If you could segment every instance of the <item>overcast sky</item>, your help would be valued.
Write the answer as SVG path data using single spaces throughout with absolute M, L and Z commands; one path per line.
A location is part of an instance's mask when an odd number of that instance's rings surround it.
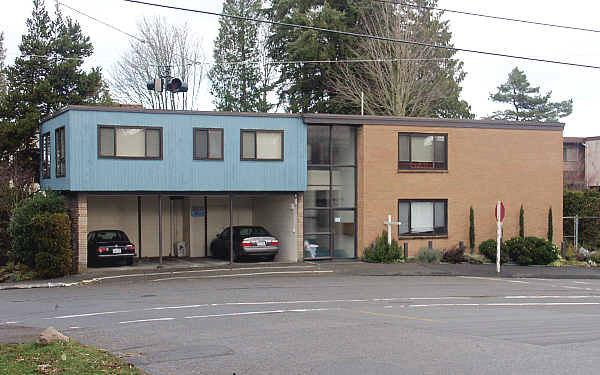
M 463 61 L 467 76 L 463 84 L 463 99 L 467 100 L 478 117 L 482 117 L 502 108 L 489 100 L 489 93 L 506 80 L 508 73 L 516 66 L 525 71 L 531 84 L 553 92 L 552 99 L 558 101 L 570 98 L 574 99 L 574 111 L 572 115 L 561 120 L 566 123 L 564 136 L 600 136 L 596 111 L 598 104 L 597 88 L 600 84 L 600 70 L 566 66 L 463 53 L 457 55 Z M 600 33 L 576 31 L 488 19 L 447 13 L 455 47 L 592 65 L 600 65 Z M 598 18 L 600 2 L 588 0 L 502 0 L 439 0 L 439 6 L 443 8 L 585 28 L 600 29 Z M 135 33 L 137 20 L 145 16 L 163 15 L 171 22 L 188 22 L 192 30 L 203 42 L 204 55 L 211 59 L 213 42 L 218 30 L 218 18 L 214 16 L 195 14 L 127 3 L 120 0 L 61 0 L 61 2 L 130 33 Z M 106 74 L 110 72 L 112 65 L 128 47 L 128 36 L 63 7 L 63 13 L 79 20 L 85 34 L 91 38 L 95 51 L 87 66 L 101 66 Z M 4 31 L 8 63 L 18 54 L 18 45 L 25 30 L 25 20 L 31 14 L 32 2 L 27 0 L 2 0 L 3 4 L 0 14 L 0 31 Z M 147 1 L 217 12 L 221 11 L 222 0 L 149 0 Z M 214 110 L 212 100 L 208 92 L 208 81 L 204 81 L 205 92 L 201 97 L 199 110 Z M 55 0 L 46 0 L 47 6 L 52 14 Z

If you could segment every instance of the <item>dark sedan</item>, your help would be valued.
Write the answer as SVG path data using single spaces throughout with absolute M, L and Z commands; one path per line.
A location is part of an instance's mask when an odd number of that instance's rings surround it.
M 273 261 L 279 250 L 279 241 L 264 228 L 259 226 L 233 226 L 234 239 L 233 244 L 234 261 L 244 258 L 257 257 L 261 257 Z M 230 232 L 229 228 L 225 228 L 211 243 L 210 249 L 213 256 L 228 259 L 230 258 Z
M 132 265 L 136 254 L 134 245 L 123 231 L 117 230 L 100 230 L 96 231 L 93 231 L 88 234 L 88 265 L 97 265 L 102 260 L 125 260 L 127 265 Z

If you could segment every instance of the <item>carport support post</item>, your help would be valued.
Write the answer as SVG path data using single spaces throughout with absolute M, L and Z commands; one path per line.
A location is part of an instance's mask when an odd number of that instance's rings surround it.
M 229 205 L 230 211 L 229 226 L 230 242 L 229 240 L 230 260 L 230 266 L 233 262 L 233 243 L 234 237 L 233 228 L 233 219 L 232 221 L 233 214 L 233 200 L 231 192 L 229 195 Z
M 162 265 L 163 263 L 163 259 L 162 238 L 162 211 L 161 196 L 159 193 L 158 198 L 158 203 L 159 223 L 158 227 L 159 234 L 158 232 L 159 242 L 159 264 Z

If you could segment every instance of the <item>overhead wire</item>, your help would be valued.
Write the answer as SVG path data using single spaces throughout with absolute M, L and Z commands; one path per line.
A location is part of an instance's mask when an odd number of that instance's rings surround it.
M 513 22 L 549 27 L 566 29 L 570 30 L 600 33 L 600 30 L 596 29 L 576 27 L 575 26 L 561 25 L 535 21 L 507 17 L 497 16 L 466 11 L 454 10 L 446 8 L 437 7 L 422 5 L 400 1 L 386 0 L 370 0 L 374 2 L 386 3 L 417 8 L 440 11 L 448 13 L 453 13 L 458 14 L 499 20 Z
M 530 57 L 493 52 L 470 49 L 439 45 L 417 41 L 413 41 L 373 35 L 338 30 L 326 29 L 326 28 L 275 21 L 255 18 L 194 9 L 179 7 L 136 0 L 121 0 L 131 3 L 168 9 L 208 15 L 223 17 L 287 27 L 294 28 L 317 31 L 354 37 L 385 41 L 396 43 L 400 43 L 432 48 L 449 50 L 459 52 L 524 60 L 570 66 L 595 69 L 600 69 L 600 66 L 567 62 L 563 61 Z
M 138 41 L 141 43 L 145 43 L 146 42 L 142 39 L 138 38 L 138 37 L 120 29 L 114 26 L 85 13 L 70 6 L 66 4 L 61 2 L 57 2 L 58 4 L 67 8 L 75 12 L 91 19 L 108 27 L 113 29 Z

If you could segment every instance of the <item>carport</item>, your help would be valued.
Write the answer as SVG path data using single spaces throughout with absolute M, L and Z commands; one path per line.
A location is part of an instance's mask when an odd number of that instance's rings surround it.
M 295 262 L 302 258 L 301 247 L 303 230 L 302 225 L 302 192 L 257 192 L 216 193 L 188 192 L 180 194 L 164 193 L 91 193 L 87 194 L 87 232 L 103 229 L 120 229 L 126 232 L 130 239 L 135 244 L 139 258 L 158 258 L 162 264 L 163 257 L 211 257 L 210 242 L 227 227 L 242 225 L 255 225 L 262 226 L 279 239 L 280 249 L 275 261 Z

